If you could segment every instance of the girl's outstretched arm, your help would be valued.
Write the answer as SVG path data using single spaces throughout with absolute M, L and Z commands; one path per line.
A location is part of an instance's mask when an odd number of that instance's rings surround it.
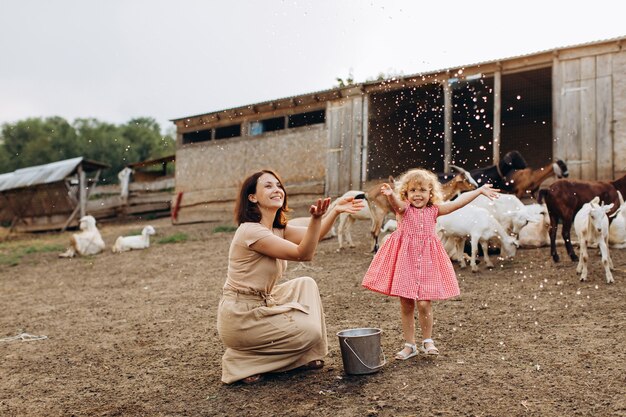
M 386 196 L 388 201 L 396 213 L 402 214 L 406 207 L 403 203 L 393 191 L 393 190 L 389 184 L 383 183 L 381 186 L 381 193 Z
M 500 189 L 493 188 L 491 184 L 485 184 L 477 189 L 463 193 L 459 197 L 454 200 L 443 203 L 439 205 L 439 215 L 445 215 L 450 213 L 466 205 L 472 201 L 477 197 L 482 194 L 492 200 L 499 197 L 499 193 Z

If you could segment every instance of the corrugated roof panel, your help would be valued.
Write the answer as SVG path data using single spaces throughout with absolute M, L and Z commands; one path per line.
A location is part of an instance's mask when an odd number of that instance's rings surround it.
M 14 172 L 0 175 L 0 191 L 4 191 L 12 189 L 27 187 L 40 184 L 45 184 L 60 181 L 72 174 L 83 160 L 83 156 L 42 165 L 18 169 Z

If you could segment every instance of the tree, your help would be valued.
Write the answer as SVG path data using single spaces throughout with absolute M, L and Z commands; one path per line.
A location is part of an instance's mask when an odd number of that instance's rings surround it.
M 61 117 L 51 117 L 46 119 L 32 118 L 10 124 L 4 124 L 2 131 L 2 146 L 4 157 L 0 157 L 0 172 L 9 172 L 24 167 L 44 164 L 54 161 L 71 158 L 79 155 L 75 150 L 77 139 L 74 129 Z
M 104 183 L 116 183 L 118 172 L 128 164 L 175 153 L 175 142 L 171 134 L 162 135 L 158 124 L 153 118 L 137 118 L 119 126 L 94 119 L 76 119 L 72 125 L 60 117 L 44 118 L 31 118 L 11 124 L 3 125 L 0 138 L 0 173 L 13 171 L 18 168 L 39 165 L 80 156 L 108 164 L 112 167 L 104 171 L 101 177 Z

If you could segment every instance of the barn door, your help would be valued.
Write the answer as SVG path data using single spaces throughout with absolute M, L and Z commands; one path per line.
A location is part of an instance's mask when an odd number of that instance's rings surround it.
M 335 197 L 341 195 L 350 189 L 360 189 L 362 185 L 362 148 L 364 141 L 364 100 L 362 96 L 357 96 L 342 101 L 329 103 L 327 110 L 328 136 L 328 148 L 325 192 L 326 196 Z
M 588 180 L 604 180 L 613 178 L 613 139 L 611 129 L 612 105 L 612 81 L 610 55 L 600 55 L 558 62 L 554 67 L 555 129 L 555 157 L 565 159 L 572 178 Z

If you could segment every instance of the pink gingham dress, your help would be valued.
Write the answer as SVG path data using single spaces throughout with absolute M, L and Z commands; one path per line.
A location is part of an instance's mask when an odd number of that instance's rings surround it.
M 366 288 L 387 295 L 419 300 L 442 300 L 457 296 L 460 292 L 455 273 L 451 261 L 435 231 L 436 220 L 439 210 L 438 206 L 434 205 L 419 209 L 407 203 L 407 207 L 396 231 L 392 233 L 375 255 L 363 280 L 362 285 Z

